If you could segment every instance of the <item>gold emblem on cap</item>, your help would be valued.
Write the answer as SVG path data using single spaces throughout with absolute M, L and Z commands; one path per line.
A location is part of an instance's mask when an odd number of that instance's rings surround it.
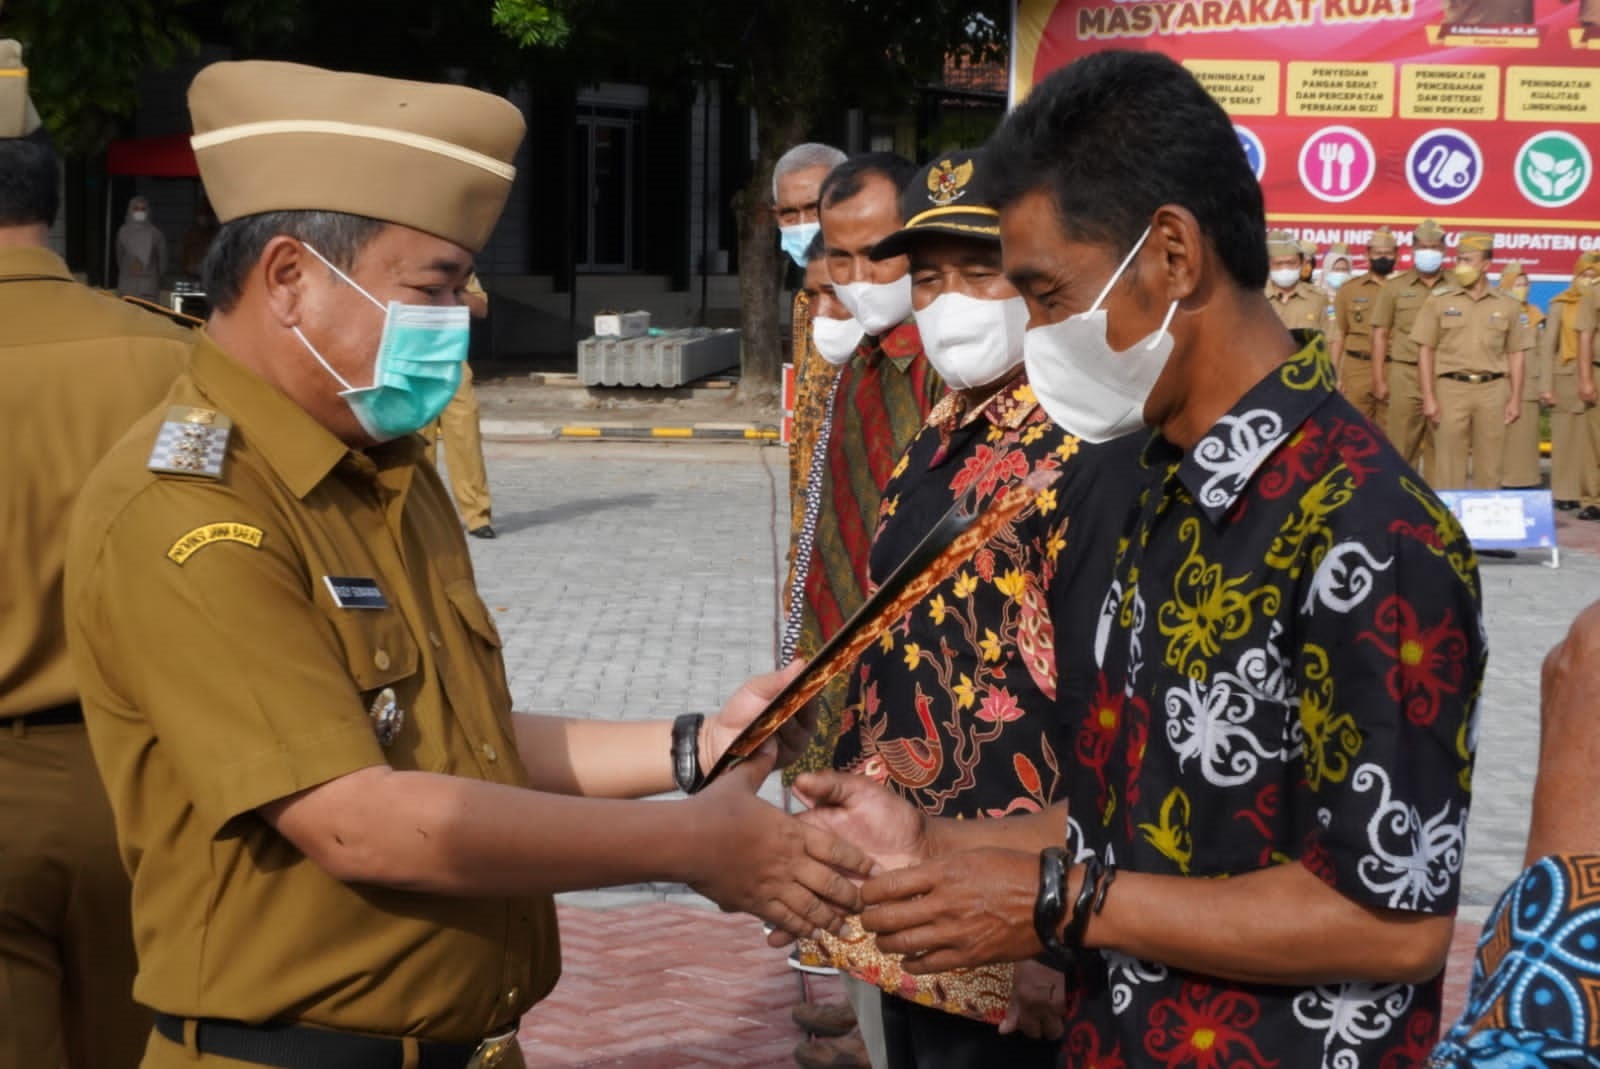
M 954 165 L 951 160 L 946 159 L 937 164 L 930 170 L 927 180 L 930 202 L 940 206 L 947 206 L 965 195 L 967 186 L 972 178 L 974 167 L 973 162 L 969 160 L 958 166 Z

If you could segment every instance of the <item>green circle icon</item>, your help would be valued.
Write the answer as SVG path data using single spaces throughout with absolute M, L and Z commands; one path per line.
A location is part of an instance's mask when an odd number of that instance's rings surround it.
M 1589 188 L 1593 175 L 1593 163 L 1590 153 L 1582 141 L 1563 131 L 1546 131 L 1535 136 L 1523 145 L 1516 158 L 1515 171 L 1518 188 L 1533 205 L 1548 208 L 1561 208 L 1575 201 Z

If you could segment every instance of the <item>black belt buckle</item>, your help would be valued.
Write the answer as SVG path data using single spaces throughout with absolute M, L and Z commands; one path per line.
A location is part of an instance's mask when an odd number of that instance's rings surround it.
M 1366 361 L 1371 359 L 1370 353 L 1358 352 L 1347 350 L 1344 355 L 1360 360 Z

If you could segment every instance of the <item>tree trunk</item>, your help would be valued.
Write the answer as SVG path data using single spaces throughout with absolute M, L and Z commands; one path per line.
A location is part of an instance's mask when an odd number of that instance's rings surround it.
M 753 174 L 748 184 L 737 194 L 742 348 L 739 394 L 742 400 L 766 402 L 777 398 L 780 387 L 781 368 L 786 356 L 780 341 L 778 300 L 784 267 L 771 208 L 772 171 L 779 155 L 800 141 L 809 124 L 807 115 L 791 107 L 779 115 L 765 115 L 758 104 L 755 116 L 758 149 Z

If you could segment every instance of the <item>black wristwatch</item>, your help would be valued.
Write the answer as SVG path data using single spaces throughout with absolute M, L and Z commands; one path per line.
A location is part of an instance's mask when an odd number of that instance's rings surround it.
M 700 765 L 699 736 L 704 720 L 703 713 L 686 713 L 675 718 L 672 730 L 672 758 L 674 779 L 678 788 L 689 795 L 695 792 L 704 784 L 704 775 Z
M 1071 970 L 1074 955 L 1058 938 L 1057 931 L 1066 915 L 1066 877 L 1069 865 L 1065 849 L 1061 847 L 1049 847 L 1040 852 L 1039 886 L 1033 914 L 1034 929 L 1045 951 L 1038 960 L 1064 972 Z

